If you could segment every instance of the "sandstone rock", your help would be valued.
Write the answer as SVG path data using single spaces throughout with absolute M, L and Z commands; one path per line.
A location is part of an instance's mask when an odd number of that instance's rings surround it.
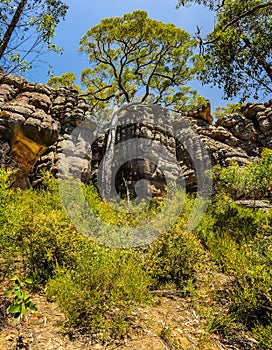
M 221 126 L 216 127 L 214 126 L 209 126 L 209 128 L 198 128 L 197 130 L 200 135 L 204 135 L 212 138 L 219 141 L 224 141 L 229 138 L 233 136 L 230 131 L 227 130 Z
M 178 118 L 164 110 L 160 106 L 143 104 L 130 106 L 129 113 L 124 109 L 119 118 L 115 134 L 115 145 L 116 157 L 120 159 L 130 159 L 130 155 L 137 149 L 140 151 L 143 146 L 142 142 L 132 144 L 125 149 L 117 148 L 120 143 L 136 139 L 146 139 L 145 147 L 150 150 L 150 159 L 131 160 L 118 171 L 116 182 L 121 192 L 127 190 L 124 186 L 124 176 L 129 186 L 129 190 L 134 194 L 136 183 L 140 179 L 151 181 L 151 190 L 155 195 L 160 193 L 167 178 L 178 178 L 185 181 L 188 189 L 195 189 L 197 181 L 196 167 L 210 157 L 212 164 L 228 165 L 235 161 L 242 165 L 247 164 L 251 157 L 257 158 L 264 147 L 272 148 L 272 99 L 264 104 L 258 103 L 249 103 L 242 108 L 240 112 L 223 116 L 213 126 L 209 103 L 190 113 L 179 114 Z M 64 88 L 55 90 L 43 84 L 29 83 L 25 78 L 0 74 L 0 158 L 1 164 L 12 164 L 20 169 L 18 181 L 18 185 L 26 185 L 28 176 L 34 185 L 40 184 L 39 170 L 45 168 L 58 177 L 58 166 L 61 158 L 71 166 L 70 171 L 77 173 L 87 181 L 97 181 L 98 170 L 105 154 L 110 133 L 109 130 L 99 135 L 94 136 L 97 125 L 95 117 L 91 115 L 86 102 L 76 90 Z M 82 135 L 76 139 L 73 133 L 83 120 Z M 190 150 L 195 152 L 193 159 Z
M 4 158 L 10 160 L 10 164 L 20 169 L 17 175 L 17 184 L 23 187 L 27 185 L 27 180 L 30 171 L 35 163 L 40 170 L 41 167 L 37 162 L 41 155 L 47 151 L 60 137 L 61 126 L 58 119 L 60 112 L 57 106 L 54 105 L 54 101 L 60 102 L 59 96 L 62 96 L 62 101 L 66 103 L 66 94 L 70 97 L 69 93 L 66 89 L 62 89 L 59 95 L 58 92 L 42 84 L 28 83 L 26 79 L 10 75 L 2 75 L 0 78 L 0 122 L 1 162 Z M 51 172 L 51 168 L 56 169 L 55 164 L 48 164 L 49 159 L 47 159 L 47 167 Z M 50 110 L 57 109 L 56 118 L 53 118 L 50 114 Z M 51 157 L 51 161 L 56 158 L 58 157 Z M 74 92 L 71 94 L 74 100 Z M 8 148 L 3 146 L 8 144 Z
M 237 124 L 238 122 L 242 120 L 242 118 L 240 114 L 236 113 L 232 114 L 228 114 L 219 118 L 216 122 L 215 125 L 216 127 L 221 126 L 226 128 L 230 128 Z
M 26 92 L 21 95 L 23 96 L 27 96 L 29 99 L 29 103 L 37 108 L 44 110 L 46 112 L 48 112 L 49 106 L 50 108 L 51 102 L 50 98 L 47 94 L 36 92 L 31 92 L 33 93 L 27 92 Z
M 36 109 L 32 106 L 25 104 L 24 99 L 16 100 L 18 101 L 10 102 L 4 105 L 3 110 L 7 112 L 12 112 L 20 114 L 23 116 L 27 117 L 31 115 L 35 110 Z

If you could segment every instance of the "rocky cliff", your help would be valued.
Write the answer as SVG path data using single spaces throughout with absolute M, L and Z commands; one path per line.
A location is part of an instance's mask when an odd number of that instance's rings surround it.
M 2 165 L 17 168 L 16 184 L 24 187 L 29 185 L 29 181 L 34 185 L 40 184 L 40 169 L 46 169 L 57 176 L 60 159 L 66 157 L 68 162 L 76 169 L 80 169 L 82 180 L 86 182 L 91 180 L 96 182 L 99 166 L 104 157 L 109 141 L 111 131 L 107 130 L 103 133 L 92 137 L 92 144 L 90 145 L 90 133 L 94 135 L 96 125 L 94 117 L 90 114 L 86 101 L 78 95 L 76 90 L 62 88 L 55 90 L 45 85 L 28 82 L 23 78 L 17 76 L 1 74 L 0 79 L 0 161 Z M 222 116 L 213 126 L 209 105 L 191 113 L 180 115 L 179 121 L 187 119 L 195 133 L 204 145 L 210 157 L 212 164 L 219 164 L 226 166 L 235 161 L 242 165 L 259 156 L 263 148 L 272 148 L 272 99 L 265 103 L 249 103 L 242 108 L 240 113 Z M 142 138 L 152 141 L 156 150 L 156 144 L 163 144 L 167 149 L 165 157 L 161 158 L 159 166 L 150 160 L 142 159 L 131 159 L 118 170 L 116 184 L 120 191 L 124 193 L 128 190 L 125 185 L 130 183 L 130 191 L 134 191 L 135 183 L 140 179 L 152 180 L 154 193 L 161 188 L 165 175 L 161 170 L 164 162 L 174 162 L 170 172 L 183 174 L 188 188 L 194 188 L 196 181 L 196 174 L 194 162 L 185 147 L 180 142 L 175 130 L 175 121 L 169 126 L 166 122 L 162 128 L 154 122 L 156 106 L 137 105 L 133 107 L 134 112 L 126 115 L 123 119 L 121 125 L 117 125 L 114 135 L 114 144 L 135 138 Z M 73 133 L 84 119 L 84 131 L 76 139 Z M 130 159 L 129 154 L 125 154 L 121 159 Z M 193 135 L 190 144 L 196 143 Z M 140 114 L 142 119 L 136 119 Z M 140 112 L 144 107 L 145 113 Z M 199 158 L 203 156 L 200 151 Z

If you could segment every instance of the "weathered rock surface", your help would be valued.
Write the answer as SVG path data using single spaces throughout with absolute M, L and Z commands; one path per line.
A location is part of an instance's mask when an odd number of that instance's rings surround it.
M 122 122 L 117 124 L 113 142 L 117 153 L 121 152 L 118 159 L 127 160 L 126 164 L 120 164 L 115 183 L 120 192 L 124 193 L 128 190 L 134 194 L 136 183 L 141 178 L 152 182 L 153 193 L 160 192 L 166 180 L 182 176 L 185 180 L 187 187 L 193 189 L 197 181 L 195 162 L 201 163 L 208 153 L 212 164 L 228 165 L 235 161 L 242 165 L 246 164 L 250 158 L 258 158 L 263 148 L 272 148 L 272 99 L 265 104 L 249 103 L 242 108 L 241 112 L 222 117 L 213 126 L 209 104 L 191 113 L 180 115 L 173 119 L 167 116 L 162 121 L 158 119 L 158 106 L 134 105 L 130 112 L 122 116 Z M 109 143 L 109 135 L 114 135 L 109 130 L 102 134 L 95 136 L 96 123 L 89 111 L 87 103 L 79 96 L 77 91 L 65 88 L 55 90 L 45 85 L 32 83 L 21 77 L 1 74 L 0 79 L 0 163 L 20 170 L 16 174 L 17 185 L 27 187 L 29 180 L 34 186 L 40 183 L 40 169 L 46 169 L 57 177 L 60 160 L 64 158 L 63 164 L 69 164 L 68 169 L 61 169 L 65 173 L 78 171 L 83 182 L 97 181 L 98 173 Z M 151 143 L 150 150 L 155 159 L 131 159 L 132 147 L 118 152 L 117 145 L 132 139 L 144 139 Z M 203 150 L 199 149 L 195 158 L 188 152 L 188 148 L 194 148 L 200 138 Z M 190 134 L 181 126 L 189 124 L 194 133 Z M 77 132 L 78 127 L 84 119 L 84 126 Z M 186 145 L 179 141 L 185 137 Z M 162 146 L 165 151 L 161 152 Z
M 28 185 L 29 174 L 32 168 L 41 160 L 41 156 L 46 153 L 45 164 L 50 171 L 56 173 L 57 154 L 58 144 L 64 139 L 67 134 L 70 135 L 72 129 L 84 118 L 84 114 L 86 110 L 86 105 L 84 101 L 78 97 L 77 91 L 66 89 L 55 90 L 41 84 L 29 83 L 23 78 L 15 76 L 9 74 L 0 76 L 0 160 L 1 164 L 6 164 L 17 169 L 17 185 L 24 187 Z

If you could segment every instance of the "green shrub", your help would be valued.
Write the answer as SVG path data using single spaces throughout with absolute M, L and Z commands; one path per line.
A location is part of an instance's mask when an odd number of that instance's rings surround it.
M 234 164 L 226 168 L 218 165 L 214 167 L 213 172 L 214 184 L 215 192 L 220 195 L 223 194 L 227 194 L 234 198 L 261 199 L 265 199 L 272 200 L 272 150 L 268 149 L 264 149 L 260 158 L 257 163 L 250 163 L 246 166 L 242 167 L 237 164 Z
M 253 334 L 256 339 L 262 347 L 264 349 L 271 349 L 272 347 L 272 322 L 270 322 L 270 324 L 265 326 L 261 325 L 258 324 L 254 329 L 253 327 Z
M 259 211 L 255 211 L 249 208 L 243 207 L 235 203 L 232 199 L 227 196 L 222 196 L 213 203 L 211 210 L 211 215 L 213 218 L 213 232 L 222 238 L 225 237 L 230 237 L 238 242 L 254 237 L 259 230 L 260 222 L 264 217 L 263 212 Z
M 20 243 L 22 235 L 22 229 L 21 231 L 22 224 L 26 216 L 25 210 L 21 200 L 22 190 L 12 188 L 10 178 L 12 174 L 11 170 L 7 172 L 4 168 L 0 168 L 0 263 L 0 277 L 1 279 L 14 273 L 14 263 L 20 256 Z
M 153 280 L 153 288 L 159 288 L 168 285 L 174 285 L 178 288 L 186 288 L 188 281 L 194 281 L 197 273 L 207 267 L 208 261 L 207 256 L 198 238 L 192 233 L 184 230 L 177 225 L 155 241 L 151 246 L 146 258 L 146 264 L 149 272 Z
M 76 253 L 79 248 L 87 239 L 78 233 L 68 219 L 62 207 L 58 192 L 57 181 L 51 178 L 47 178 L 47 184 L 46 189 L 38 190 L 29 189 L 25 190 L 11 188 L 9 180 L 10 173 L 2 169 L 0 173 L 0 244 L 2 264 L 1 263 L 0 273 L 4 276 L 10 275 L 17 272 L 18 268 L 22 269 L 21 274 L 32 277 L 35 287 L 39 284 L 44 284 L 49 277 L 51 277 L 57 264 L 61 266 L 65 264 L 74 264 Z
M 47 296 L 56 300 L 62 308 L 68 320 L 69 325 L 90 332 L 93 334 L 100 333 L 101 338 L 106 339 L 113 337 L 121 337 L 126 331 L 129 325 L 129 316 L 133 306 L 138 303 L 142 303 L 147 302 L 150 298 L 148 291 L 149 279 L 140 255 L 132 250 L 109 249 L 98 246 L 90 242 L 79 254 L 76 266 L 72 269 L 59 269 L 56 277 L 50 280 L 47 286 Z
M 241 320 L 251 328 L 255 326 L 257 322 L 265 325 L 272 321 L 272 287 L 272 272 L 271 268 L 272 264 L 272 236 L 266 236 L 262 233 L 255 237 L 251 242 L 242 245 L 235 251 L 234 257 L 228 257 L 227 255 L 225 263 L 226 270 L 232 270 L 236 279 L 236 283 L 233 290 L 230 290 L 230 297 L 231 303 L 230 307 Z M 234 258 L 235 256 L 237 260 L 235 263 Z
M 53 210 L 49 213 L 36 213 L 33 217 L 31 221 L 24 223 L 24 232 L 22 240 L 22 254 L 24 258 L 24 263 L 25 269 L 31 277 L 35 280 L 35 284 L 43 284 L 52 276 L 57 265 L 60 266 L 68 265 L 73 266 L 75 263 L 79 248 L 87 239 L 75 230 L 63 211 Z
M 272 316 L 271 312 L 272 308 L 272 272 L 271 268 L 272 264 L 272 210 L 265 211 L 245 208 L 236 205 L 227 195 L 215 201 L 205 216 L 201 224 L 196 231 L 202 242 L 209 252 L 210 257 L 224 274 L 231 275 L 234 279 L 234 283 L 223 291 L 218 291 L 218 296 L 219 300 L 223 299 L 227 302 L 229 315 L 232 319 L 236 320 L 238 329 L 238 323 L 242 324 L 251 332 L 254 328 L 257 335 L 259 330 L 264 333 L 267 326 L 271 324 Z

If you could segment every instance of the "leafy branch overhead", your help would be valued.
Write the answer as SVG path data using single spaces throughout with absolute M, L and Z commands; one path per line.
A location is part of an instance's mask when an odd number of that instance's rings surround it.
M 204 48 L 204 57 L 206 61 L 206 71 L 200 78 L 205 83 L 212 83 L 224 89 L 226 98 L 241 96 L 241 101 L 251 97 L 259 98 L 261 94 L 266 95 L 270 95 L 272 91 L 272 44 L 271 40 L 272 32 L 272 1 L 251 0 L 238 2 L 229 0 L 220 1 L 190 0 L 183 0 L 178 2 L 178 6 L 184 6 L 193 3 L 201 4 L 216 12 L 216 23 L 213 30 L 205 39 L 201 37 L 199 28 L 197 34 L 202 51 Z
M 60 21 L 64 19 L 68 8 L 68 6 L 59 0 L 0 0 L 0 64 L 4 69 L 5 72 L 23 71 L 32 67 L 32 63 L 38 58 L 45 48 L 52 51 L 60 52 L 61 49 L 54 44 L 52 40 L 55 35 L 55 30 Z
M 187 32 L 170 24 L 166 24 L 149 18 L 146 12 L 138 10 L 120 17 L 103 19 L 98 25 L 87 31 L 80 41 L 80 51 L 87 54 L 91 66 L 83 71 L 81 77 L 82 82 L 87 88 L 86 93 L 94 110 L 100 109 L 110 104 L 112 100 L 118 96 L 119 102 L 130 102 L 134 101 L 156 103 L 171 107 L 177 110 L 185 109 L 188 104 L 196 105 L 203 101 L 199 96 L 186 85 L 190 80 L 194 79 L 203 66 L 202 56 L 192 54 L 197 44 L 197 40 L 192 40 Z

